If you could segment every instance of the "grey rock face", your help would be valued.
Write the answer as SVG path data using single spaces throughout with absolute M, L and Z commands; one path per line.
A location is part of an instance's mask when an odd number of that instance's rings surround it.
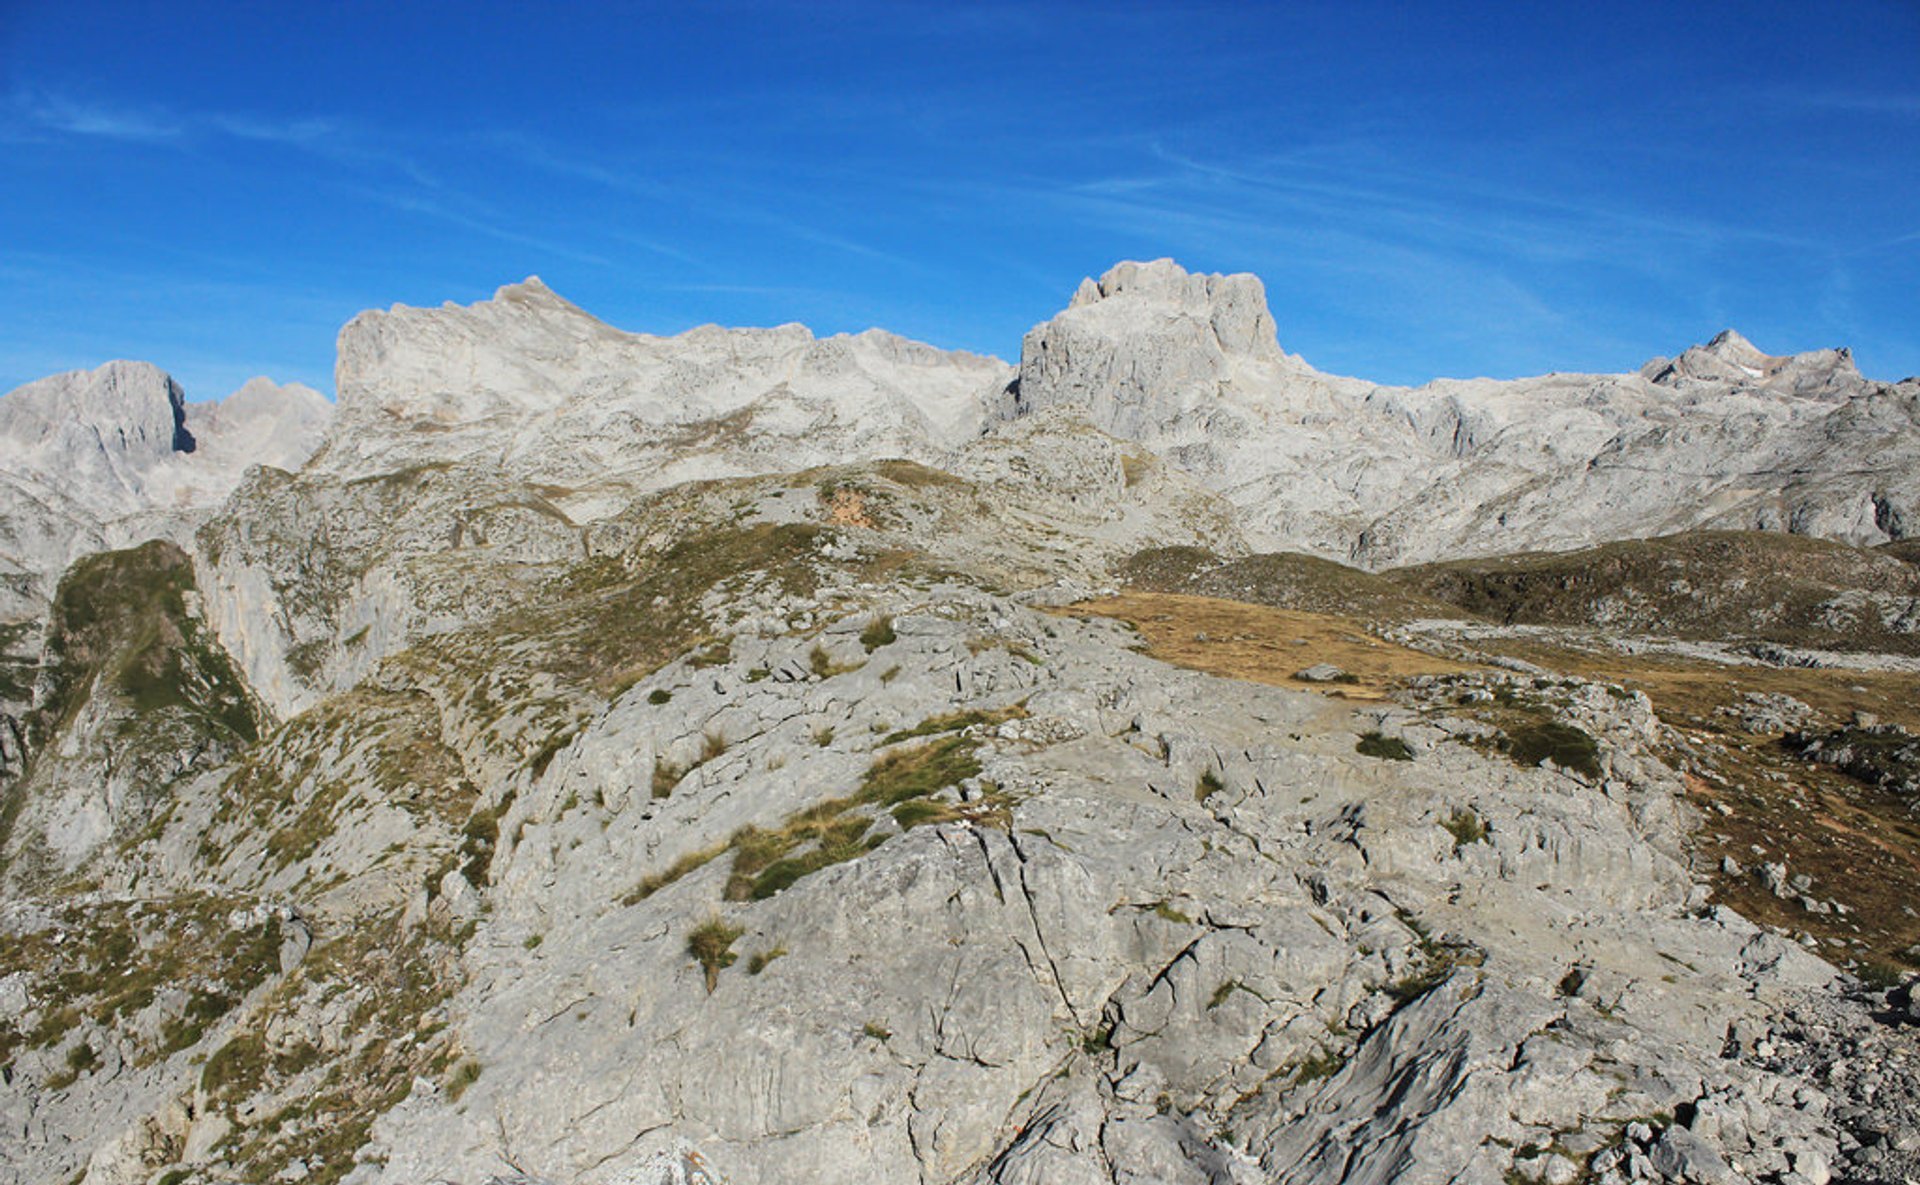
M 427 463 L 483 460 L 503 473 L 580 491 L 604 481 L 646 490 L 713 476 L 790 471 L 818 464 L 891 456 L 928 460 L 977 433 L 986 393 L 1005 385 L 1010 369 L 997 360 L 939 350 L 879 331 L 817 340 L 803 326 L 733 330 L 708 325 L 671 338 L 625 333 L 599 322 L 532 277 L 477 305 L 362 313 L 341 331 L 336 376 L 341 415 L 318 464 L 351 478 Z

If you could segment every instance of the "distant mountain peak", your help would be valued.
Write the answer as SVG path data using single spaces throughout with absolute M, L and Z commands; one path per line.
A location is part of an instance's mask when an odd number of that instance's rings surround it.
M 1728 327 L 1703 345 L 1693 346 L 1674 359 L 1653 359 L 1640 372 L 1655 384 L 1681 389 L 1696 383 L 1725 384 L 1811 398 L 1844 400 L 1862 392 L 1872 385 L 1858 372 L 1849 349 L 1843 347 L 1776 356 L 1765 352 L 1736 330 Z

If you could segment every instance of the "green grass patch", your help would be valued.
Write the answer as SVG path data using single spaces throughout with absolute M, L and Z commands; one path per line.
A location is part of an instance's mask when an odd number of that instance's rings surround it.
M 669 797 L 674 789 L 689 771 L 689 767 L 675 763 L 663 757 L 656 757 L 652 770 L 650 780 L 651 796 L 656 799 L 663 799 Z
M 809 668 L 815 676 L 823 680 L 860 669 L 864 662 L 836 663 L 829 652 L 821 643 L 816 643 L 811 649 L 808 658 Z
M 1487 842 L 1488 830 L 1486 823 L 1478 814 L 1469 808 L 1456 808 L 1441 824 L 1454 838 L 1454 851 L 1457 853 L 1470 844 Z
M 729 850 L 730 843 L 723 843 L 683 855 L 667 868 L 644 878 L 622 898 L 622 904 L 629 906 L 635 905 L 707 864 Z
M 448 1101 L 457 1103 L 467 1090 L 480 1079 L 483 1069 L 482 1065 L 477 1059 L 467 1058 L 458 1063 L 447 1077 L 444 1088 Z
M 777 945 L 767 950 L 756 953 L 748 958 L 747 970 L 750 975 L 757 976 L 764 972 L 773 961 L 788 954 L 788 950 L 783 946 Z

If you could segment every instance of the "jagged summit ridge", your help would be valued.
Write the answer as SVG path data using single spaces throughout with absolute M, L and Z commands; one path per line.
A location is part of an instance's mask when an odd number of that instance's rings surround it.
M 177 452 L 192 452 L 195 442 L 186 427 L 184 392 L 172 378 L 150 363 L 117 360 L 90 371 L 67 372 L 30 383 L 0 399 L 0 436 L 7 444 L 12 469 L 49 475 L 81 496 L 138 497 L 145 469 Z
M 1068 308 L 1078 309 L 1109 301 L 1170 305 L 1190 314 L 1204 317 L 1221 349 L 1229 353 L 1258 354 L 1278 352 L 1275 325 L 1267 306 L 1264 286 L 1258 277 L 1246 272 L 1228 275 L 1189 273 L 1172 260 L 1165 258 L 1146 263 L 1122 262 L 1105 272 L 1099 280 L 1083 279 Z M 1113 314 L 1113 304 L 1102 311 Z
M 1120 436 L 1139 439 L 1170 435 L 1184 442 L 1206 436 L 1221 426 L 1216 410 L 1231 405 L 1240 415 L 1263 416 L 1285 411 L 1290 403 L 1313 403 L 1312 389 L 1325 385 L 1324 377 L 1280 349 L 1262 283 L 1251 274 L 1205 275 L 1188 273 L 1170 259 L 1145 263 L 1121 262 L 1096 281 L 1084 280 L 1067 310 L 1030 331 L 1023 340 L 1019 381 L 1002 413 L 1011 417 L 1052 406 L 1081 406 L 1096 426 Z
M 1010 369 L 997 360 L 924 346 L 881 331 L 817 338 L 801 324 L 747 330 L 704 325 L 670 337 L 626 332 L 597 320 L 532 277 L 476 304 L 362 313 L 341 330 L 336 378 L 341 413 L 319 463 L 342 475 L 375 473 L 414 464 L 485 459 L 518 474 L 576 487 L 609 480 L 664 484 L 693 477 L 758 472 L 874 455 L 929 457 L 976 434 L 988 393 L 1005 385 Z

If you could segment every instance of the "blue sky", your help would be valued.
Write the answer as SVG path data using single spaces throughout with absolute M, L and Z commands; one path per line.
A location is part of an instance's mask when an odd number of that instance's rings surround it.
M 881 326 L 940 345 L 1016 357 L 1022 332 L 1063 307 L 1077 281 L 1121 259 L 1172 256 L 1193 269 L 1257 272 L 1266 282 L 1282 345 L 1323 369 L 1385 381 L 1629 368 L 1734 325 L 1773 353 L 1848 344 L 1869 376 L 1920 374 L 1920 4 L 1110 4 L 718 3 L 704 4 L 0 2 L 0 388 L 114 357 L 146 358 L 174 372 L 193 398 L 219 397 L 259 372 L 330 389 L 334 333 L 359 308 L 481 299 L 530 272 L 615 326 L 650 332 L 799 320 L 824 333 Z

